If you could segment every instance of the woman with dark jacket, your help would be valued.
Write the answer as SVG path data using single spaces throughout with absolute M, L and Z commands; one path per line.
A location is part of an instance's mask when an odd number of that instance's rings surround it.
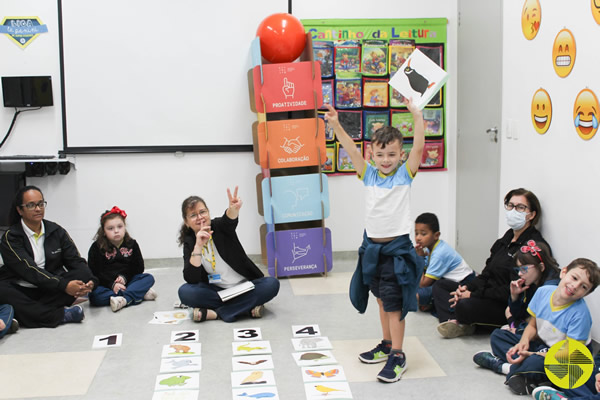
M 535 227 L 541 216 L 541 206 L 535 194 L 528 190 L 521 188 L 509 191 L 504 199 L 507 223 L 510 229 L 492 245 L 490 255 L 482 272 L 466 285 L 460 286 L 454 282 L 443 279 L 437 282 L 433 288 L 433 295 L 439 321 L 438 331 L 443 337 L 450 338 L 472 334 L 475 330 L 475 325 L 483 325 L 493 327 L 499 327 L 507 323 L 505 312 L 510 295 L 510 284 L 516 277 L 514 255 L 530 240 L 547 244 L 541 234 Z
M 236 234 L 239 211 L 243 203 L 237 194 L 238 189 L 236 186 L 233 196 L 228 188 L 229 206 L 222 217 L 211 219 L 207 205 L 201 197 L 191 196 L 184 200 L 182 207 L 183 222 L 180 233 L 179 242 L 183 247 L 184 269 L 183 273 L 186 283 L 179 288 L 179 297 L 182 303 L 194 309 L 193 319 L 198 322 L 219 318 L 227 322 L 234 322 L 239 315 L 246 315 L 259 318 L 264 311 L 264 304 L 276 296 L 279 290 L 279 281 L 271 277 L 265 277 L 258 267 L 247 256 Z M 223 302 L 218 292 L 235 287 L 250 281 L 255 288 Z
M 95 288 L 97 281 L 68 234 L 62 227 L 55 223 L 44 219 L 46 202 L 40 189 L 34 186 L 26 186 L 17 192 L 9 215 L 10 228 L 3 235 L 0 244 L 0 253 L 5 264 L 0 269 L 0 303 L 10 304 L 14 309 L 14 314 L 20 325 L 31 328 L 40 327 L 55 327 L 60 324 L 70 322 L 81 322 L 84 317 L 83 309 L 80 305 L 71 306 L 78 297 L 86 295 Z

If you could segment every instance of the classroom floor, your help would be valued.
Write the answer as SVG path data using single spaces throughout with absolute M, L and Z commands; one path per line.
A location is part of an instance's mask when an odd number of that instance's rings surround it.
M 181 259 L 147 260 L 147 271 L 156 277 L 155 288 L 159 295 L 157 299 L 113 313 L 109 307 L 91 308 L 88 302 L 83 303 L 86 317 L 82 324 L 69 324 L 53 329 L 23 329 L 0 340 L 0 399 L 152 399 L 161 361 L 162 346 L 170 343 L 172 331 L 198 329 L 202 352 L 202 369 L 199 373 L 200 381 L 199 399 L 232 399 L 232 345 L 234 329 L 260 327 L 263 340 L 271 341 L 274 375 L 280 400 L 306 400 L 301 370 L 292 357 L 292 325 L 318 325 L 323 336 L 327 336 L 333 345 L 333 354 L 344 370 L 354 399 L 446 399 L 497 399 L 516 398 L 503 383 L 503 377 L 478 367 L 471 360 L 476 351 L 489 348 L 488 336 L 484 334 L 448 340 L 440 337 L 436 330 L 437 320 L 427 313 L 410 313 L 407 319 L 405 346 L 408 369 L 400 382 L 388 384 L 378 383 L 375 378 L 383 364 L 368 365 L 360 363 L 357 358 L 358 353 L 370 349 L 381 340 L 379 320 L 376 304 L 372 296 L 366 314 L 360 315 L 351 306 L 347 292 L 350 279 L 356 261 L 354 253 L 334 253 L 333 269 L 327 277 L 311 276 L 281 279 L 280 293 L 267 307 L 263 319 L 243 319 L 229 324 L 222 321 L 208 321 L 200 324 L 187 320 L 178 325 L 149 325 L 155 311 L 173 310 L 173 305 L 177 300 L 177 289 L 183 281 Z M 122 346 L 105 349 L 93 349 L 94 336 L 122 333 Z

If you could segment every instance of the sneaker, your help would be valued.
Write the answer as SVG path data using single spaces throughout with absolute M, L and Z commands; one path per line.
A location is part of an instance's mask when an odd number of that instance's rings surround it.
M 558 391 L 551 387 L 547 386 L 539 386 L 533 390 L 532 395 L 535 400 L 552 400 L 569 399 L 563 392 Z
M 156 299 L 157 297 L 157 293 L 151 287 L 146 293 L 143 298 L 143 300 L 147 301 L 151 301 Z
M 437 329 L 440 334 L 445 338 L 455 338 L 461 336 L 465 336 L 472 335 L 475 331 L 475 326 L 473 325 L 459 324 L 452 321 L 447 321 L 438 325 Z
M 79 305 L 69 307 L 65 307 L 64 312 L 63 323 L 68 323 L 81 322 L 84 318 L 84 313 L 83 308 Z
M 384 362 L 387 360 L 391 349 L 391 345 L 386 345 L 382 340 L 376 347 L 369 351 L 361 353 L 358 357 L 361 362 L 369 364 Z
M 127 300 L 122 296 L 114 296 L 110 298 L 110 306 L 113 312 L 116 312 L 123 308 L 127 305 Z
M 536 384 L 530 381 L 525 377 L 521 375 L 514 375 L 504 384 L 508 385 L 509 389 L 514 393 L 518 395 L 524 395 L 531 394 L 537 386 Z
M 18 331 L 20 327 L 19 322 L 15 319 L 13 317 L 11 325 L 7 333 L 10 334 L 12 334 Z
M 473 357 L 473 361 L 479 366 L 493 371 L 500 374 L 502 373 L 502 366 L 504 362 L 490 352 L 484 351 L 478 351 Z
M 251 311 L 251 317 L 254 318 L 262 318 L 265 309 L 264 305 L 257 305 L 259 306 L 255 306 Z
M 387 361 L 384 367 L 377 376 L 377 379 L 381 381 L 391 383 L 400 380 L 402 376 L 406 370 L 406 358 L 403 352 L 398 355 L 392 355 L 388 356 Z

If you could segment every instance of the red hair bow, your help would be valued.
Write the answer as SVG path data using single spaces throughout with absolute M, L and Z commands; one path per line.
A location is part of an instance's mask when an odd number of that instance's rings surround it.
M 526 245 L 521 247 L 520 250 L 523 253 L 530 253 L 534 256 L 536 256 L 543 262 L 540 254 L 538 253 L 542 251 L 540 247 L 539 248 L 534 240 L 529 240 Z
M 111 214 L 117 214 L 121 216 L 124 220 L 127 216 L 127 215 L 125 211 L 116 206 L 113 206 L 113 208 L 105 213 L 102 217 L 103 218 Z

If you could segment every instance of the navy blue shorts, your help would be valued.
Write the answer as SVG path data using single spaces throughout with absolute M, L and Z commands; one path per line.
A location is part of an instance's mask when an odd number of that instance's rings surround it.
M 370 290 L 376 297 L 382 301 L 384 311 L 389 312 L 402 311 L 403 302 L 402 293 L 402 289 L 398 282 L 395 274 L 394 273 L 394 257 L 385 255 L 380 255 L 376 274 L 372 279 L 370 285 Z

